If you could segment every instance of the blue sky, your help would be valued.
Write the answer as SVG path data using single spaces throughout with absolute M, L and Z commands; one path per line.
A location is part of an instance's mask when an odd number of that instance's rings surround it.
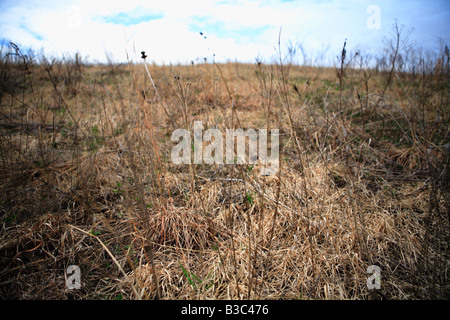
M 68 1 L 0 0 L 0 38 L 37 50 L 43 49 L 47 54 L 54 54 L 79 52 L 93 62 L 106 60 L 106 51 L 116 61 L 138 60 L 140 51 L 145 50 L 150 59 L 158 63 L 183 63 L 199 60 L 206 56 L 210 61 L 214 54 L 216 61 L 230 61 L 254 62 L 257 56 L 269 63 L 274 54 L 280 29 L 282 43 L 301 44 L 308 59 L 313 60 L 323 56 L 322 63 L 335 60 L 347 38 L 347 50 L 373 53 L 381 50 L 383 37 L 388 37 L 396 18 L 406 31 L 411 30 L 410 41 L 427 50 L 439 50 L 440 38 L 450 45 L 450 0 L 415 0 L 401 1 L 349 0 L 345 1 L 329 0 L 312 1 L 252 0 L 243 1 L 231 0 L 214 1 L 140 0 L 113 1 L 75 0 Z

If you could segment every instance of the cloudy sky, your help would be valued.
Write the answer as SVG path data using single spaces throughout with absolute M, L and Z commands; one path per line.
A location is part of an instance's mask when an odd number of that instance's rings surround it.
M 204 0 L 128 0 L 120 1 L 74 0 L 68 1 L 0 0 L 0 38 L 5 42 L 12 41 L 25 48 L 41 49 L 50 54 L 79 52 L 91 62 L 106 62 L 106 52 L 116 62 L 139 59 L 139 51 L 146 50 L 150 60 L 159 63 L 184 63 L 207 57 L 210 62 L 214 54 L 216 61 L 230 61 L 254 62 L 257 56 L 268 62 L 274 53 L 281 27 L 281 41 L 283 45 L 290 41 L 293 45 L 300 44 L 309 59 L 336 59 L 346 38 L 348 50 L 360 50 L 371 53 L 381 49 L 383 37 L 388 37 L 396 18 L 406 30 L 412 30 L 411 41 L 426 49 L 434 50 L 439 48 L 439 38 L 450 44 L 450 0 L 408 0 L 404 1 L 382 0 L 345 0 L 290 1 L 276 0 L 224 0 L 220 1 Z

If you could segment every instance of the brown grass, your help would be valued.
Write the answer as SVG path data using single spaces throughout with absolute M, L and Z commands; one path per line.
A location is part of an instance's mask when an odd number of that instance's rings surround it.
M 449 138 L 448 87 L 449 73 L 443 70 L 413 75 L 394 70 L 385 89 L 387 73 L 373 69 L 348 68 L 342 78 L 336 77 L 336 69 L 260 64 L 206 64 L 183 66 L 147 66 L 158 90 L 158 97 L 142 65 L 88 66 L 77 61 L 56 61 L 39 64 L 2 57 L 2 94 L 0 102 L 1 185 L 0 202 L 0 297 L 4 299 L 413 299 L 449 299 L 449 155 L 443 152 Z M 206 165 L 176 166 L 170 161 L 171 135 L 174 127 L 192 130 L 193 120 L 202 120 L 205 128 L 279 128 L 281 168 L 277 176 L 260 177 L 258 165 Z M 67 290 L 64 271 L 72 263 L 81 268 L 82 289 Z M 370 264 L 381 267 L 381 290 L 371 291 L 367 288 L 367 268 Z

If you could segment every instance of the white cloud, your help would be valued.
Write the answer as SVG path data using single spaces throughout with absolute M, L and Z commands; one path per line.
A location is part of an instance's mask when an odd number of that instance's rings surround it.
M 283 2 L 271 0 L 237 1 L 211 1 L 207 0 L 195 1 L 160 0 L 145 1 L 141 0 L 111 1 L 73 0 L 68 2 L 19 0 L 2 2 L 0 6 L 0 37 L 5 38 L 36 49 L 44 48 L 46 52 L 79 52 L 93 60 L 106 61 L 105 51 L 111 53 L 117 61 L 126 61 L 126 52 L 134 58 L 133 45 L 139 53 L 142 49 L 150 53 L 149 58 L 159 62 L 186 62 L 215 53 L 218 61 L 238 59 L 251 62 L 258 54 L 267 60 L 274 54 L 280 28 L 282 26 L 282 42 L 300 42 L 312 59 L 312 52 L 324 51 L 329 46 L 328 57 L 336 57 L 342 47 L 343 41 L 348 38 L 348 49 L 365 48 L 374 50 L 381 45 L 381 36 L 387 36 L 395 17 L 408 28 L 415 27 L 421 42 L 431 46 L 431 38 L 449 34 L 449 5 L 444 1 L 435 2 L 434 8 L 417 0 L 404 2 L 378 1 L 320 1 L 316 2 L 302 1 Z M 365 24 L 368 18 L 367 7 L 374 3 L 381 8 L 381 30 L 369 30 Z M 200 37 L 199 30 L 207 34 L 207 40 Z M 423 17 L 423 11 L 432 16 L 431 20 Z M 137 18 L 136 23 L 120 23 Z M 147 21 L 140 22 L 146 17 L 152 17 Z

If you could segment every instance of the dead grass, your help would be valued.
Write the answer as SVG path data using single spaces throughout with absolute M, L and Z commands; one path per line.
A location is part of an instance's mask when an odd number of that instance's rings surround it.
M 416 75 L 410 79 L 400 72 L 383 93 L 386 74 L 370 69 L 369 95 L 364 96 L 364 76 L 361 70 L 350 68 L 339 83 L 334 69 L 289 66 L 289 71 L 280 76 L 281 65 L 208 64 L 162 67 L 148 66 L 160 96 L 156 96 L 143 65 L 92 66 L 64 63 L 54 65 L 29 63 L 26 74 L 21 64 L 2 57 L 2 72 L 11 77 L 2 86 L 0 130 L 1 160 L 0 296 L 4 299 L 443 299 L 449 299 L 448 259 L 450 204 L 448 182 L 449 156 L 444 153 L 444 146 L 448 141 L 448 73 Z M 205 128 L 279 128 L 281 170 L 277 176 L 260 177 L 258 165 L 207 165 L 177 166 L 170 162 L 172 122 L 179 127 L 192 129 L 193 120 L 202 120 Z M 82 285 L 80 290 L 67 290 L 64 271 L 71 263 L 80 266 Z M 381 290 L 369 291 L 366 283 L 370 264 L 381 267 Z

